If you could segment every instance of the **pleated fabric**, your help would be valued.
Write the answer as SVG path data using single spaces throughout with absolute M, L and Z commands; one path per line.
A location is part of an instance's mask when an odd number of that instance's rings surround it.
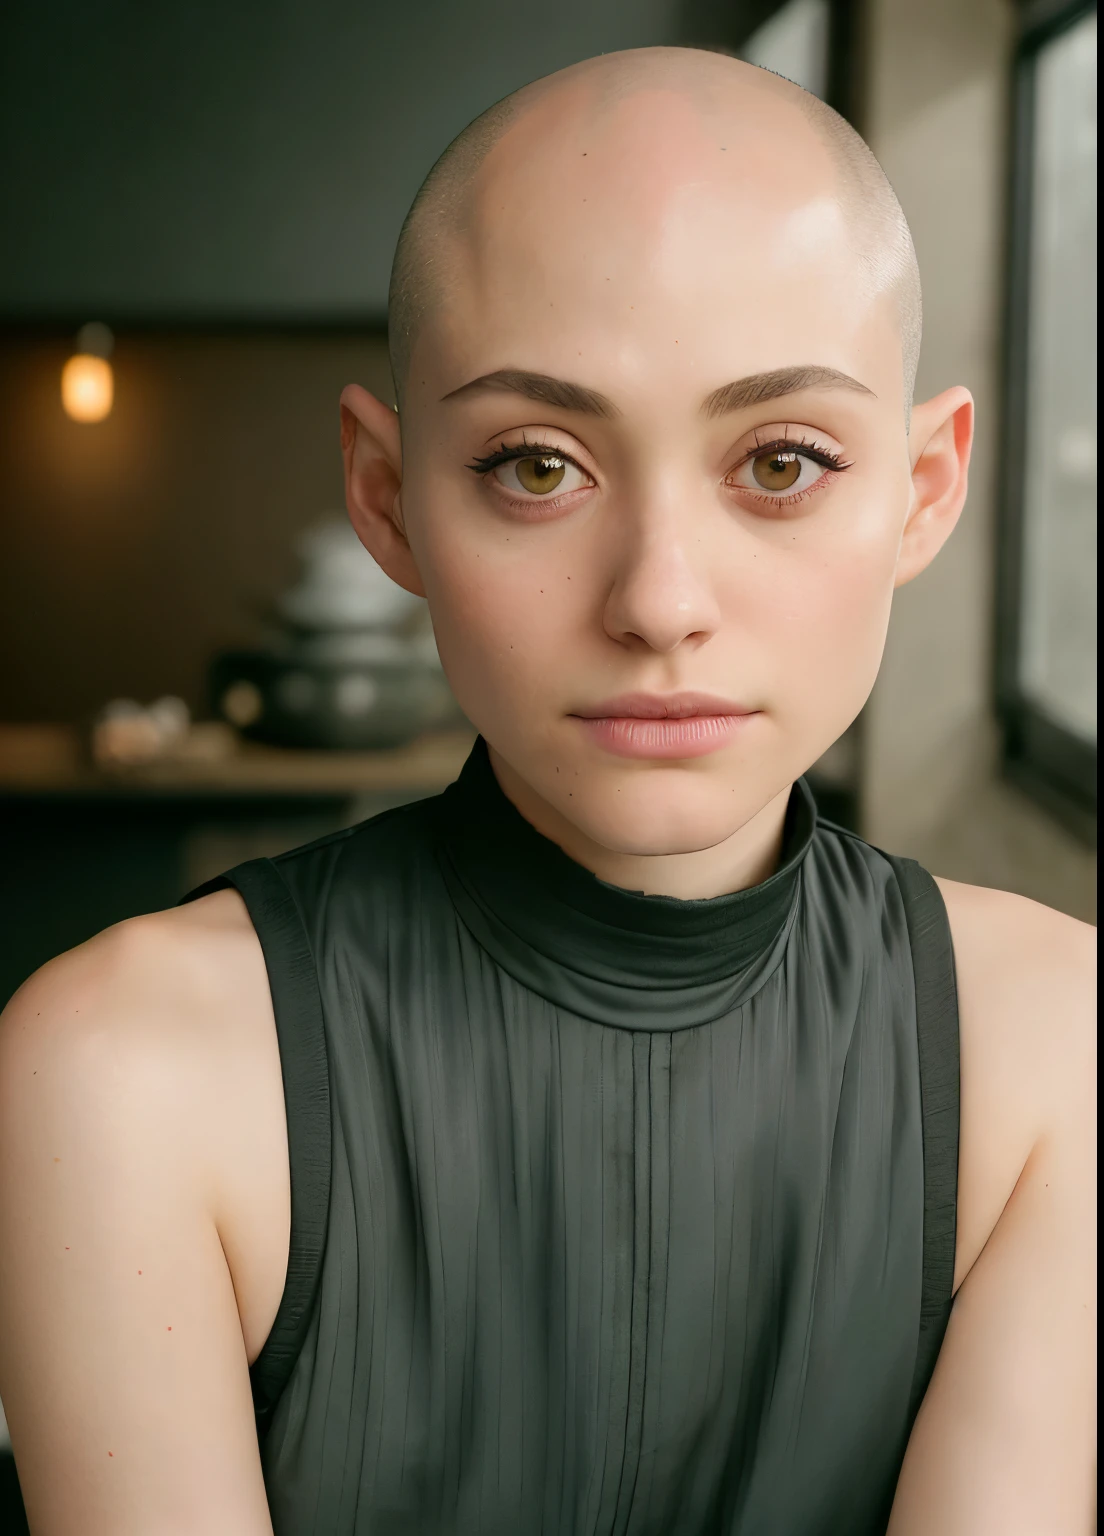
M 265 1479 L 275 1536 L 863 1536 L 884 1530 L 907 1439 L 945 1329 L 951 1301 L 958 1143 L 958 1042 L 953 960 L 945 911 L 931 876 L 818 819 L 804 780 L 790 794 L 779 871 L 757 887 L 705 902 L 649 897 L 600 882 L 536 832 L 504 798 L 481 743 L 447 792 L 274 859 L 251 861 L 191 895 L 231 884 L 241 891 L 262 942 L 272 989 L 288 1116 L 292 1217 L 288 1281 L 271 1334 L 251 1372 Z

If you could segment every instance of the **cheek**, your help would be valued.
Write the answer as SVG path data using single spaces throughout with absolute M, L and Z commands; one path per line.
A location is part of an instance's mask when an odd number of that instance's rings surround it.
M 768 549 L 761 549 L 753 603 L 747 588 L 732 592 L 730 612 L 763 666 L 763 677 L 781 711 L 809 719 L 861 707 L 873 685 L 882 656 L 891 608 L 899 538 L 893 517 L 882 498 L 868 513 L 852 504 L 831 518 L 786 532 Z
M 872 635 L 881 635 L 887 622 L 892 593 L 893 561 L 880 550 L 856 549 L 847 554 L 834 553 L 797 570 L 792 618 L 807 638 L 815 637 L 829 649 L 864 645 Z
M 865 514 L 863 508 L 850 508 L 847 521 L 827 522 L 794 563 L 788 588 L 788 661 L 792 668 L 790 677 L 806 679 L 802 690 L 807 698 L 823 687 L 825 699 L 832 693 L 867 699 L 880 664 L 894 595 L 894 576 L 900 539 L 894 517 L 882 498 Z
M 420 539 L 412 539 L 416 560 L 425 585 L 441 661 L 462 707 L 500 700 L 514 710 L 533 697 L 540 683 L 551 683 L 550 658 L 567 659 L 572 635 L 579 636 L 584 620 L 577 607 L 583 599 L 579 575 L 573 564 L 567 567 L 551 547 L 544 556 L 531 550 L 521 559 L 520 539 L 527 537 L 525 531 L 512 535 L 507 531 L 493 541 L 465 539 L 427 520 Z

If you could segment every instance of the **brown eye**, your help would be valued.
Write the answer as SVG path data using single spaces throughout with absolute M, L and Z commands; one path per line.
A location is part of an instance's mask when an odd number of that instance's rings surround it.
M 546 502 L 553 508 L 559 508 L 564 498 L 593 487 L 595 483 L 574 461 L 554 450 L 536 451 L 535 446 L 529 452 L 498 463 L 490 472 L 490 477 L 507 493 L 516 493 L 524 504 L 536 507 L 538 500 Z M 467 467 L 478 470 L 478 463 Z
M 564 479 L 566 468 L 565 460 L 552 456 L 543 456 L 518 459 L 513 462 L 518 483 L 528 492 L 539 495 L 548 493 L 556 489 Z
M 801 473 L 801 465 L 799 455 L 795 452 L 775 449 L 755 457 L 752 462 L 752 472 L 755 482 L 765 490 L 780 491 L 788 489 L 796 483 Z

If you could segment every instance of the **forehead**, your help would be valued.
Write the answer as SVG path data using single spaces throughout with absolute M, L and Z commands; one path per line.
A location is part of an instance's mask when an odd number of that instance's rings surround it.
M 854 372 L 857 354 L 895 340 L 883 306 L 867 291 L 831 157 L 801 115 L 763 90 L 740 103 L 698 102 L 670 89 L 647 89 L 601 105 L 556 98 L 537 103 L 494 146 L 473 182 L 459 226 L 443 255 L 447 279 L 431 328 L 441 369 L 467 375 L 510 364 L 575 377 L 580 359 L 654 372 L 656 365 L 731 376 L 734 351 L 742 373 L 816 360 Z

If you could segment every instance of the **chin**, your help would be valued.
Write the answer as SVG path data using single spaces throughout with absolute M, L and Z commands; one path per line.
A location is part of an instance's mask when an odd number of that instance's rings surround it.
M 580 785 L 570 797 L 554 796 L 557 809 L 592 841 L 614 853 L 638 856 L 662 856 L 700 852 L 718 846 L 738 832 L 771 799 L 771 792 L 748 781 L 747 775 L 705 775 L 656 770 L 642 773 L 580 776 Z

